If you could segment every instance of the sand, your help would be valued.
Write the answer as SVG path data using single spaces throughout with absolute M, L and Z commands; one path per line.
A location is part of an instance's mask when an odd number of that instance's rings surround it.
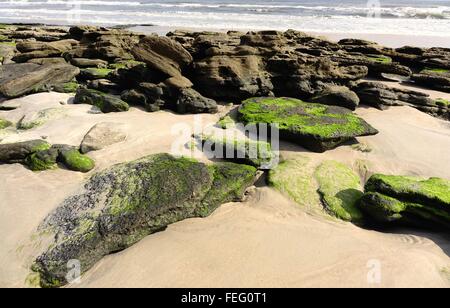
M 210 217 L 203 219 L 190 219 L 172 225 L 165 231 L 151 235 L 125 251 L 106 257 L 84 275 L 80 284 L 68 287 L 450 287 L 450 235 L 421 232 L 406 229 L 381 232 L 365 230 L 350 224 L 319 216 L 308 215 L 302 208 L 271 188 L 259 187 L 253 190 L 246 202 L 225 204 Z M 45 136 L 49 142 L 78 145 L 92 126 L 100 122 L 125 123 L 128 136 L 126 141 L 89 154 L 97 163 L 96 169 L 87 175 L 60 169 L 35 174 L 20 165 L 0 165 L 0 235 L 0 287 L 23 287 L 35 252 L 29 244 L 40 221 L 66 197 L 76 192 L 91 174 L 117 163 L 136 159 L 153 153 L 170 152 L 172 143 L 180 136 L 173 133 L 173 127 L 182 123 L 192 126 L 199 116 L 179 115 L 164 111 L 151 113 L 135 108 L 126 113 L 96 114 L 90 106 L 65 104 L 72 99 L 67 94 L 43 93 L 8 102 L 21 107 L 13 111 L 0 111 L 0 117 L 16 122 L 25 115 L 44 108 L 62 108 L 62 114 L 41 126 L 20 134 L 2 135 L 3 143 L 29 139 Z M 363 107 L 356 112 L 380 131 L 379 135 L 359 139 L 372 150 L 369 154 L 356 151 L 348 145 L 323 154 L 309 153 L 300 147 L 287 143 L 281 143 L 281 155 L 287 159 L 301 155 L 311 157 L 315 163 L 330 159 L 339 160 L 357 169 L 355 162 L 363 160 L 371 172 L 442 177 L 450 179 L 450 124 L 408 107 L 393 107 L 386 111 Z M 215 122 L 220 115 L 200 115 L 203 125 Z M 188 134 L 181 138 L 180 144 L 188 143 L 190 139 Z M 380 276 L 372 276 L 374 267 L 379 269 Z

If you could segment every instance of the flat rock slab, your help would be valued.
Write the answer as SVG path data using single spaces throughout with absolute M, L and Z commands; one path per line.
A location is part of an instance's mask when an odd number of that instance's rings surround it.
M 280 138 L 286 140 L 294 142 L 314 152 L 323 152 L 332 149 L 345 142 L 360 136 L 376 135 L 378 131 L 362 119 L 353 114 L 349 109 L 341 107 L 304 102 L 300 100 L 291 98 L 253 98 L 243 102 L 238 111 L 238 115 L 239 121 L 247 125 L 250 124 L 256 125 L 261 124 L 278 125 L 278 129 L 280 134 Z
M 109 146 L 126 140 L 127 136 L 124 130 L 125 126 L 124 124 L 103 122 L 104 123 L 99 123 L 94 126 L 90 130 L 85 136 L 81 144 L 81 152 L 84 153 L 100 150 Z
M 0 66 L 0 93 L 6 97 L 11 98 L 18 97 L 33 92 L 46 86 L 50 86 L 55 84 L 67 82 L 71 81 L 80 72 L 78 68 L 68 64 L 50 65 L 40 65 L 32 63 L 23 63 L 21 64 L 11 64 Z

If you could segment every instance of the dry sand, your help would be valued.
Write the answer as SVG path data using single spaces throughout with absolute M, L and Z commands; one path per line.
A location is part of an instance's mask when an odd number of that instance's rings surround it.
M 171 225 L 166 231 L 149 236 L 129 249 L 105 258 L 83 276 L 81 284 L 72 287 L 318 287 L 450 287 L 450 236 L 442 234 L 421 233 L 411 230 L 394 230 L 384 233 L 362 229 L 348 223 L 339 222 L 325 217 L 309 215 L 301 208 L 271 188 L 261 187 L 254 191 L 246 202 L 224 205 L 210 217 L 203 219 L 191 219 Z M 359 108 L 358 113 L 380 131 L 380 135 L 359 139 L 373 150 L 369 153 L 362 153 L 347 145 L 322 154 L 307 153 L 302 148 L 282 142 L 282 157 L 310 156 L 316 163 L 329 159 L 339 160 L 357 169 L 355 162 L 363 160 L 372 172 L 412 175 L 437 176 L 450 179 L 450 124 L 408 107 L 397 107 L 384 111 L 368 108 Z M 181 122 L 191 125 L 196 117 L 191 115 L 176 115 L 169 112 L 148 113 L 135 108 L 125 113 L 95 114 L 89 105 L 60 105 L 60 101 L 67 102 L 71 98 L 66 94 L 43 93 L 8 102 L 22 107 L 12 111 L 0 111 L 0 117 L 15 121 L 42 108 L 63 108 L 62 115 L 35 129 L 19 134 L 3 135 L 3 143 L 46 136 L 49 142 L 78 145 L 88 130 L 95 124 L 101 122 L 125 123 L 128 136 L 126 141 L 88 155 L 96 159 L 97 167 L 93 172 L 106 168 L 116 163 L 133 160 L 149 154 L 170 151 L 172 143 L 177 136 L 172 133 L 173 127 Z M 66 197 L 77 191 L 89 176 L 65 170 L 58 170 L 34 173 L 19 165 L 0 165 L 0 235 L 0 287 L 24 286 L 33 254 L 33 247 L 28 246 L 35 230 L 42 219 Z M 370 283 L 367 278 L 372 264 L 381 265 L 381 283 Z M 220 115 L 201 115 L 203 123 L 215 122 Z M 189 136 L 185 136 L 182 142 L 189 142 Z

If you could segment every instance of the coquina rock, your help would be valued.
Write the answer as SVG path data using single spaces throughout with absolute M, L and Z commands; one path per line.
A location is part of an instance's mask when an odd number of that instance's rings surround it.
M 87 104 L 95 106 L 100 109 L 104 113 L 129 111 L 129 106 L 126 102 L 122 101 L 119 97 L 98 91 L 93 89 L 79 88 L 76 93 L 74 100 L 74 104 Z
M 32 92 L 45 90 L 47 87 L 51 87 L 53 85 L 71 81 L 80 72 L 78 68 L 68 64 L 52 65 L 41 65 L 30 63 L 25 63 L 21 64 L 10 64 L 0 66 L 0 94 L 4 95 L 5 97 L 12 98 L 18 97 Z
M 431 99 L 429 95 L 423 92 L 415 91 L 393 87 L 377 82 L 360 82 L 354 89 L 362 102 L 380 109 L 384 109 L 390 106 L 409 106 L 434 116 L 446 119 L 450 119 L 449 107 L 450 105 L 446 100 L 437 100 Z
M 127 135 L 124 131 L 124 125 L 119 123 L 113 123 L 103 122 L 97 124 L 90 129 L 88 133 L 84 137 L 80 147 L 81 152 L 85 154 L 89 152 L 94 151 L 100 150 L 106 147 L 126 140 Z
M 332 149 L 345 142 L 351 140 L 359 136 L 368 136 L 377 134 L 379 132 L 362 119 L 357 117 L 348 109 L 342 107 L 303 102 L 301 100 L 289 98 L 253 98 L 243 102 L 238 111 L 238 120 L 247 125 L 269 124 L 278 126 L 280 138 L 294 142 L 312 151 L 321 152 Z
M 365 193 L 360 202 L 360 209 L 378 223 L 402 225 L 401 224 L 424 227 L 441 227 L 450 228 L 450 181 L 445 179 L 437 178 L 424 179 L 417 177 L 391 176 L 378 174 L 371 177 L 365 186 Z
M 140 40 L 140 42 L 133 48 L 132 53 L 137 60 L 144 62 L 150 67 L 165 74 L 170 77 L 178 76 L 182 74 L 182 70 L 188 66 L 193 61 L 192 57 L 187 50 L 186 50 L 178 43 L 166 37 L 152 36 L 146 36 Z
M 167 154 L 157 154 L 129 163 L 120 164 L 93 176 L 85 185 L 80 193 L 68 198 L 52 213 L 43 221 L 38 230 L 39 234 L 50 234 L 50 244 L 43 249 L 43 253 L 37 258 L 32 269 L 39 274 L 41 287 L 58 287 L 67 284 L 67 263 L 71 260 L 79 260 L 83 274 L 103 257 L 111 253 L 128 248 L 148 235 L 163 229 L 170 224 L 188 218 L 209 216 L 220 204 L 241 199 L 246 188 L 253 184 L 256 174 L 256 169 L 249 166 L 229 163 L 217 164 L 209 166 L 187 158 L 175 158 Z

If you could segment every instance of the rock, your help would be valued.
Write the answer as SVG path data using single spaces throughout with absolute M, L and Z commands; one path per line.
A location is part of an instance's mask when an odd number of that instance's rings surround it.
M 0 163 L 13 163 L 22 162 L 30 155 L 37 152 L 47 150 L 52 146 L 43 140 L 32 140 L 30 141 L 20 142 L 16 143 L 4 144 L 0 144 Z
M 94 67 L 97 68 L 105 68 L 108 66 L 108 62 L 100 59 L 95 59 L 77 58 L 73 58 L 75 59 L 71 59 L 70 63 L 75 66 L 82 68 Z
M 445 119 L 449 119 L 448 113 L 449 111 L 449 106 L 445 104 L 439 104 L 434 100 L 430 98 L 428 94 L 416 91 L 392 87 L 378 82 L 360 82 L 354 89 L 362 103 L 370 105 L 380 109 L 384 109 L 389 106 L 409 106 L 437 117 L 441 117 Z
M 65 148 L 59 150 L 60 160 L 69 170 L 82 172 L 85 173 L 91 171 L 95 167 L 95 163 L 92 159 L 87 156 L 82 154 L 76 149 L 63 149 Z
M 38 90 L 42 90 L 50 86 L 61 83 L 69 82 L 79 73 L 79 69 L 73 66 L 67 64 L 55 65 L 40 65 L 29 63 L 22 64 L 10 64 L 0 66 L 0 93 L 9 98 L 15 98 Z
M 450 94 L 450 69 L 429 69 L 421 71 L 419 74 L 415 74 L 412 76 L 412 80 L 419 85 L 421 85 L 433 89 L 440 91 L 449 92 Z
M 0 130 L 3 129 L 4 129 L 12 125 L 12 123 L 10 121 L 0 118 Z
M 82 142 L 80 147 L 81 153 L 85 154 L 92 151 L 97 151 L 109 146 L 126 140 L 127 136 L 123 129 L 123 125 L 115 123 L 99 123 L 94 126 L 90 130 L 85 136 Z
M 389 224 L 403 224 L 424 227 L 450 227 L 450 181 L 444 179 L 436 178 L 425 179 L 416 177 L 390 176 L 377 174 L 370 178 L 365 187 L 365 194 L 361 200 L 360 205 L 361 210 L 373 219 L 375 222 Z
M 268 178 L 268 184 L 275 189 L 279 191 L 298 204 L 309 213 L 323 214 L 323 206 L 321 202 L 319 194 L 317 192 L 318 188 L 314 180 L 314 176 L 315 168 L 312 163 L 310 158 L 305 156 L 296 156 L 296 158 L 283 161 L 274 168 L 269 171 Z
M 28 130 L 42 125 L 51 120 L 54 120 L 65 116 L 65 108 L 45 108 L 47 109 L 40 110 L 34 113 L 27 114 L 19 121 L 18 125 L 18 129 L 24 130 Z
M 87 69 L 82 69 L 79 78 L 83 80 L 85 80 L 106 79 L 113 70 L 105 68 L 85 68 Z
M 318 193 L 320 194 L 322 203 L 329 214 L 343 220 L 361 224 L 363 220 L 363 215 L 358 207 L 358 204 L 363 194 L 359 176 L 354 173 L 350 168 L 343 164 L 335 161 L 325 161 L 315 170 L 315 178 L 317 179 L 319 186 Z
M 29 155 L 25 160 L 25 164 L 29 167 L 30 170 L 35 171 L 42 171 L 56 169 L 57 167 L 57 162 L 59 154 L 58 149 L 52 147 L 45 150 L 38 151 Z
M 129 90 L 125 90 L 121 95 L 121 99 L 126 102 L 130 105 L 139 106 L 147 106 L 147 98 L 144 94 L 137 90 L 133 89 Z
M 120 85 L 110 81 L 109 79 L 97 79 L 93 80 L 88 80 L 87 85 L 88 88 L 92 89 L 111 94 L 117 95 L 121 93 L 120 89 Z
M 204 97 L 199 93 L 195 90 L 191 88 L 187 88 L 185 89 L 181 89 L 178 98 L 176 105 L 176 111 L 181 114 L 192 113 L 218 113 L 218 107 L 216 101 Z
M 219 136 L 209 136 L 204 135 L 200 136 L 197 136 L 202 145 L 203 152 L 207 152 L 217 159 L 223 159 L 231 161 L 250 165 L 260 169 L 270 169 L 278 162 L 276 154 L 272 150 L 270 143 L 262 141 L 254 141 L 247 138 L 243 139 L 230 138 L 225 135 Z
M 130 53 L 131 49 L 139 42 L 140 35 L 127 31 L 102 28 L 86 28 L 82 29 L 78 27 L 78 29 L 73 29 L 73 31 L 77 33 L 73 36 L 78 38 L 78 35 L 82 35 L 79 46 L 64 54 L 67 59 L 80 58 L 101 59 L 112 62 L 122 60 L 131 60 L 134 58 Z
M 12 59 L 14 56 L 16 52 L 15 44 L 13 43 L 5 43 L 0 42 L 0 64 L 7 64 L 12 63 Z
M 146 36 L 140 40 L 139 44 L 133 48 L 132 53 L 137 60 L 147 63 L 148 66 L 165 74 L 170 77 L 180 76 L 182 70 L 192 62 L 192 56 L 178 43 L 166 37 L 152 36 Z
M 57 84 L 56 83 L 53 87 L 52 85 L 52 91 L 62 93 L 75 93 L 79 87 L 80 86 L 77 82 L 73 81 L 65 83 Z
M 23 27 L 19 27 L 10 33 L 9 38 L 16 40 L 28 40 L 30 39 L 42 42 L 53 42 L 60 41 L 68 37 L 68 32 L 63 28 L 43 26 L 37 27 L 31 27 L 25 26 Z
M 312 98 L 312 101 L 318 103 L 326 105 L 332 105 L 344 107 L 354 111 L 359 104 L 360 100 L 356 93 L 352 91 L 348 88 L 343 86 L 327 86 L 325 89 Z
M 257 96 L 271 96 L 273 88 L 269 73 L 265 71 L 263 60 L 257 56 L 214 56 L 194 63 L 194 67 L 193 80 L 196 87 L 203 95 L 218 100 L 241 100 Z
M 74 100 L 74 104 L 87 104 L 95 106 L 100 109 L 104 113 L 129 111 L 129 105 L 118 97 L 101 92 L 96 90 L 81 88 L 79 88 L 76 93 Z
M 32 59 L 27 61 L 27 63 L 32 63 L 42 65 L 52 65 L 67 64 L 67 63 L 64 58 L 58 57 L 54 57 L 56 58 L 38 58 Z
M 188 79 L 186 77 L 180 76 L 175 76 L 177 77 L 172 77 L 166 80 L 164 83 L 167 87 L 179 89 L 188 88 L 190 88 L 194 86 L 192 82 Z
M 68 198 L 52 213 L 43 221 L 38 230 L 39 234 L 49 234 L 52 240 L 35 262 L 31 269 L 39 274 L 41 287 L 58 287 L 66 284 L 67 262 L 74 259 L 81 261 L 81 272 L 86 272 L 104 256 L 130 247 L 148 235 L 161 230 L 171 224 L 188 218 L 208 216 L 221 204 L 242 198 L 245 189 L 253 184 L 257 169 L 249 166 L 226 163 L 209 166 L 190 159 L 173 157 L 167 154 L 157 154 L 129 163 L 120 164 L 93 176 L 86 184 L 82 193 Z
M 379 132 L 366 122 L 353 114 L 346 108 L 335 106 L 330 106 L 312 103 L 307 103 L 300 100 L 289 98 L 254 98 L 243 102 L 238 111 L 238 119 L 246 125 L 250 125 L 266 124 L 273 125 L 277 124 L 281 139 L 292 141 L 312 151 L 321 152 L 332 149 L 347 141 L 353 140 L 356 137 L 374 135 Z

